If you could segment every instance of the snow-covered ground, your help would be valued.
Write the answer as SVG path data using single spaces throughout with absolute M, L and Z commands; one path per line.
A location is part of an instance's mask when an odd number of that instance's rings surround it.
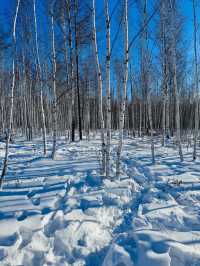
M 200 266 L 200 162 L 192 162 L 191 150 L 184 147 L 185 161 L 180 163 L 177 152 L 173 147 L 162 148 L 159 140 L 156 146 L 156 165 L 151 165 L 150 142 L 146 139 L 136 139 L 126 138 L 123 154 L 123 174 L 119 181 L 114 177 L 115 145 L 113 145 L 112 178 L 102 178 L 99 173 L 99 152 L 100 142 L 98 138 L 85 141 L 67 144 L 63 139 L 59 141 L 56 161 L 43 157 L 41 142 L 37 139 L 33 143 L 18 140 L 12 144 L 9 169 L 3 188 L 0 192 L 0 266 L 40 266 L 55 265 L 98 266 Z M 0 157 L 3 158 L 3 152 L 4 144 L 0 143 Z M 112 142 L 116 144 L 116 138 Z

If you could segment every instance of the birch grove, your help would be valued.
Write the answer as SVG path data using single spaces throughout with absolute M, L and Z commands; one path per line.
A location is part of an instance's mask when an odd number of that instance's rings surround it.
M 9 147 L 19 136 L 30 142 L 36 139 L 42 143 L 42 155 L 52 159 L 56 159 L 56 153 L 60 139 L 67 143 L 82 141 L 100 138 L 100 145 L 95 151 L 99 159 L 99 172 L 102 177 L 111 177 L 114 169 L 116 177 L 120 178 L 123 174 L 123 157 L 124 149 L 127 139 L 144 141 L 148 139 L 148 150 L 153 164 L 157 164 L 157 146 L 162 145 L 165 151 L 170 144 L 176 149 L 181 161 L 187 158 L 186 153 L 192 149 L 191 157 L 194 161 L 198 159 L 199 123 L 199 65 L 198 40 L 199 8 L 198 1 L 192 0 L 191 5 L 193 23 L 191 40 L 193 53 L 188 54 L 189 48 L 184 32 L 186 25 L 180 3 L 176 0 L 149 1 L 145 0 L 136 1 L 134 6 L 126 0 L 115 1 L 75 0 L 52 0 L 42 3 L 36 0 L 21 1 L 17 0 L 15 10 L 10 10 L 6 34 L 0 28 L 0 139 L 5 150 L 5 156 L 1 166 L 1 184 L 9 165 Z M 133 23 L 135 15 L 137 23 Z

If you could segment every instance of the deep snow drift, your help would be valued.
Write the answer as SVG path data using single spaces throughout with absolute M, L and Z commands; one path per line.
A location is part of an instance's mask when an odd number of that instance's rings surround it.
M 0 266 L 37 266 L 58 265 L 95 266 L 99 265 L 110 266 L 200 266 L 200 162 L 192 162 L 191 149 L 184 148 L 185 162 L 180 163 L 177 152 L 172 145 L 164 148 L 157 142 L 156 147 L 156 165 L 151 164 L 150 142 L 146 139 L 137 139 L 126 138 L 123 153 L 122 163 L 123 173 L 119 181 L 114 177 L 116 145 L 116 138 L 113 139 L 112 162 L 112 177 L 104 178 L 99 175 L 99 154 L 100 142 L 98 136 L 89 142 L 85 141 L 68 144 L 62 138 L 59 142 L 57 156 L 55 161 L 42 157 L 42 150 L 41 141 L 37 140 L 32 143 L 16 139 L 16 144 L 11 144 L 11 152 L 9 169 L 3 187 L 0 193 Z M 4 144 L 0 143 L 0 150 L 1 162 L 3 157 Z M 47 145 L 51 150 L 51 142 Z

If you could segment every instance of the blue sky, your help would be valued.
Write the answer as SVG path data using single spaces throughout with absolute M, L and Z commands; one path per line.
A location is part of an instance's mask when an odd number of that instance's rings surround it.
M 193 44 L 192 40 L 193 36 L 193 27 L 192 0 L 178 0 L 179 7 L 185 19 L 183 34 L 184 32 L 184 38 L 187 42 L 187 51 L 188 57 L 192 62 L 193 52 Z M 105 24 L 104 26 L 105 20 L 103 13 L 103 0 L 96 0 L 97 26 L 100 26 L 100 30 L 97 31 L 99 50 L 101 54 L 101 62 L 103 63 L 105 60 Z M 15 0 L 0 0 L 0 27 L 4 26 L 6 30 L 13 19 L 13 15 L 15 11 Z M 139 28 L 138 18 L 136 5 L 134 0 L 129 0 L 129 39 L 131 40 Z M 43 12 L 41 2 L 44 0 L 36 0 L 37 6 L 37 12 L 39 15 L 38 21 L 40 30 L 40 34 L 41 40 L 43 37 L 44 44 L 48 39 L 45 32 L 47 31 L 43 22 Z M 116 43 L 113 55 L 114 55 L 120 58 L 122 57 L 123 50 L 122 47 L 123 44 L 122 39 L 122 30 Z M 119 21 L 119 12 L 116 11 L 112 21 L 111 28 L 111 37 L 115 36 Z M 137 62 L 138 58 L 137 41 L 131 51 L 130 55 L 132 62 Z M 110 12 L 118 1 L 119 0 L 110 0 Z M 151 0 L 153 1 L 148 1 L 149 5 L 149 15 L 151 12 L 153 4 L 151 3 L 156 3 L 157 0 Z M 152 32 L 155 30 L 153 21 L 150 26 Z M 199 15 L 199 7 L 197 11 L 197 16 Z
M 190 0 L 182 0 L 177 2 L 181 3 L 179 5 L 179 6 L 187 20 L 187 22 L 185 25 L 186 33 L 191 36 L 192 18 L 192 1 Z M 0 18 L 1 22 L 6 22 L 7 18 L 8 19 L 7 15 L 9 14 L 13 11 L 15 0 L 0 0 Z M 101 14 L 103 11 L 103 1 L 101 0 L 96 0 L 96 2 L 97 14 Z M 114 4 L 115 6 L 116 1 L 119 1 L 117 0 L 112 0 L 111 2 L 110 0 L 110 4 L 111 10 Z M 40 2 L 41 0 L 37 1 Z M 135 0 L 131 1 L 134 2 L 134 1 Z M 129 1 L 130 3 L 132 2 L 130 1 Z
M 181 10 L 185 18 L 184 31 L 186 40 L 191 40 L 192 38 L 192 1 L 190 0 L 179 0 L 178 2 Z M 11 14 L 13 14 L 15 5 L 15 0 L 0 0 L 0 22 L 2 27 L 2 25 L 6 28 L 7 28 L 6 24 L 11 18 Z M 134 7 L 134 0 L 128 2 L 131 4 L 129 11 L 131 19 L 132 20 L 129 26 L 130 28 L 130 32 L 134 33 L 138 29 L 137 20 L 137 14 L 135 19 L 134 14 L 136 11 Z M 97 16 L 99 15 L 103 15 L 103 0 L 96 0 L 96 4 Z M 113 7 L 118 0 L 114 0 L 110 1 L 110 9 L 111 11 Z M 117 25 L 118 24 L 114 22 L 112 25 L 112 30 L 113 36 L 116 29 Z M 100 34 L 99 40 L 100 39 L 102 39 Z M 39 0 L 35 2 L 39 2 L 42 0 Z M 131 38 L 131 33 L 130 35 L 130 40 Z M 150 1 L 148 2 L 152 2 L 154 1 Z M 101 40 L 100 43 L 101 45 Z

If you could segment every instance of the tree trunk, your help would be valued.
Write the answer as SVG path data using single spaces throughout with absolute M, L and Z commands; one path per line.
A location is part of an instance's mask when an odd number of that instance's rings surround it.
M 152 161 L 153 165 L 155 162 L 155 154 L 154 143 L 153 128 L 152 110 L 151 95 L 150 97 L 151 92 L 149 92 L 147 96 L 148 113 L 149 123 L 150 128 L 151 140 L 151 147 Z
M 105 143 L 104 128 L 105 124 L 104 123 L 103 109 L 102 102 L 102 77 L 101 70 L 99 62 L 98 48 L 97 44 L 96 27 L 96 18 L 95 13 L 96 15 L 95 8 L 95 0 L 92 1 L 93 7 L 92 5 L 93 15 L 93 45 L 95 56 L 96 65 L 98 81 L 98 103 L 100 122 L 101 140 L 101 144 L 102 162 L 102 168 L 101 170 L 102 174 L 105 174 L 105 169 L 106 161 L 105 163 L 106 157 Z
M 41 108 L 42 126 L 43 144 L 43 150 L 45 156 L 47 151 L 46 144 L 46 130 L 45 115 L 44 111 L 43 94 L 41 78 L 42 73 L 41 68 L 39 53 L 38 36 L 37 24 L 36 7 L 36 0 L 33 0 L 34 16 L 35 35 L 36 48 L 37 58 L 37 65 L 38 71 L 37 71 L 39 86 L 40 84 L 40 104 Z
M 12 66 L 12 82 L 10 100 L 10 108 L 8 130 L 6 134 L 6 143 L 5 154 L 1 176 L 0 183 L 0 187 L 2 187 L 3 181 L 3 179 L 7 172 L 8 163 L 9 151 L 9 147 L 11 135 L 13 120 L 13 116 L 14 98 L 15 80 L 16 80 L 15 69 L 15 65 L 16 47 L 16 25 L 17 19 L 20 3 L 21 0 L 18 0 L 17 3 L 16 9 L 13 26 L 12 39 L 13 37 L 14 52 Z
M 173 84 L 174 88 L 175 104 L 175 116 L 176 130 L 176 134 L 178 146 L 179 152 L 180 160 L 183 161 L 183 157 L 181 140 L 180 125 L 180 102 L 178 89 L 177 84 L 177 74 L 176 55 L 176 47 L 175 30 L 174 23 L 175 19 L 174 8 L 173 4 L 171 5 L 172 11 L 172 19 L 173 39 L 172 48 L 173 72 Z
M 68 33 L 69 52 L 69 58 L 70 60 L 69 65 L 70 79 L 69 84 L 70 82 L 71 101 L 71 104 L 69 110 L 70 123 L 71 131 L 71 141 L 74 142 L 75 140 L 75 100 L 74 81 L 74 69 L 73 52 L 72 35 L 71 20 L 71 16 L 70 11 L 71 9 L 69 0 L 66 0 L 67 9 L 68 25 L 69 32 Z
M 125 118 L 125 110 L 126 104 L 127 90 L 128 70 L 128 63 L 129 57 L 128 59 L 129 54 L 128 47 L 128 12 L 127 1 L 129 0 L 124 0 L 124 58 L 124 69 L 123 88 L 123 96 L 121 110 L 120 114 L 119 129 L 119 142 L 117 150 L 116 172 L 116 176 L 119 177 L 120 175 L 120 169 L 121 155 L 123 143 L 123 134 Z
M 107 137 L 106 150 L 106 176 L 109 177 L 110 175 L 110 158 L 111 140 L 111 99 L 110 80 L 110 61 L 111 57 L 110 44 L 110 20 L 108 4 L 108 0 L 105 0 L 105 8 L 106 28 L 106 133 Z
M 195 69 L 195 73 L 194 77 L 195 81 L 195 87 L 194 91 L 195 99 L 195 122 L 194 139 L 193 158 L 193 160 L 196 160 L 197 156 L 197 142 L 199 126 L 199 88 L 198 69 L 197 50 L 197 39 L 196 41 L 197 30 L 196 13 L 195 0 L 193 0 L 193 18 L 194 36 L 194 51 Z
M 53 103 L 53 111 L 52 115 L 53 129 L 53 140 L 52 155 L 52 159 L 55 159 L 56 152 L 57 136 L 57 101 L 56 84 L 56 59 L 55 42 L 54 24 L 54 15 L 52 14 L 51 18 L 51 22 L 52 40 L 52 47 L 53 65 L 53 98 L 54 96 Z
M 76 81 L 77 91 L 78 109 L 78 115 L 79 133 L 79 139 L 82 140 L 82 127 L 81 112 L 80 95 L 79 77 L 79 61 L 78 46 L 78 42 L 77 25 L 77 20 L 78 4 L 77 0 L 75 0 L 75 48 L 76 66 Z

